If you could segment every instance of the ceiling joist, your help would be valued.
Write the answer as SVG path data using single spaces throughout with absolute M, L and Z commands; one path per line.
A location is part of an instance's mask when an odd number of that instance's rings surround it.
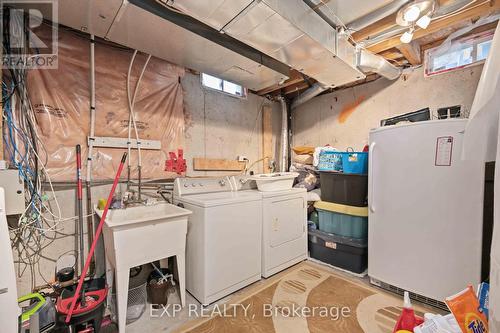
M 290 73 L 290 78 L 282 83 L 283 84 L 276 84 L 266 88 L 260 90 L 255 93 L 260 96 L 268 94 L 274 91 L 286 88 L 293 85 L 304 81 L 303 75 L 299 72 L 295 70 L 291 70 Z
M 417 41 L 412 41 L 411 43 L 398 45 L 397 48 L 408 61 L 412 66 L 421 65 L 422 61 L 420 46 Z
M 414 34 L 414 40 L 436 32 L 463 21 L 474 19 L 482 16 L 486 16 L 500 10 L 500 0 L 493 1 L 487 0 L 489 1 L 483 1 L 476 5 L 470 7 L 463 11 L 448 17 L 434 21 L 432 21 L 428 28 L 416 30 Z M 379 53 L 401 45 L 400 36 L 396 36 L 369 47 L 369 50 L 375 53 Z
M 451 33 L 477 19 L 500 11 L 500 0 L 480 0 L 473 3 L 461 11 L 442 18 L 433 20 L 427 29 L 419 29 L 415 31 L 413 38 L 413 42 L 409 44 L 403 44 L 400 40 L 400 35 L 384 40 L 376 44 L 369 46 L 367 49 L 374 53 L 379 54 L 397 66 L 406 66 L 409 64 L 413 66 L 422 64 L 424 51 L 438 45 L 448 37 Z M 256 93 L 260 95 L 273 94 L 280 94 L 291 95 L 298 94 L 309 87 L 309 83 L 305 81 L 302 74 L 296 71 L 292 70 L 290 78 L 281 84 L 277 84 L 261 90 Z M 354 40 L 359 41 L 374 36 L 390 29 L 398 27 L 396 23 L 396 14 L 392 14 L 363 29 L 352 34 Z M 494 22 L 475 29 L 470 33 L 476 33 L 492 29 L 496 26 L 498 22 Z M 438 0 L 440 5 L 444 5 L 453 0 Z

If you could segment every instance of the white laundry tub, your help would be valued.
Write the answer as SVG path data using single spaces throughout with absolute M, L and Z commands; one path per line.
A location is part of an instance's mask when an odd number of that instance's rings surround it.
M 133 267 L 169 257 L 176 256 L 181 304 L 185 305 L 185 258 L 187 227 L 188 217 L 192 212 L 186 209 L 166 203 L 159 203 L 154 205 L 130 207 L 125 209 L 109 210 L 103 229 L 104 242 L 107 261 L 115 270 L 116 278 L 115 282 L 116 286 L 117 306 L 119 331 L 124 333 L 127 308 L 129 269 Z M 112 273 L 107 269 L 107 276 L 108 284 L 112 279 Z M 103 211 L 95 209 L 96 214 L 101 218 Z
M 280 191 L 290 189 L 292 188 L 294 180 L 299 174 L 295 172 L 279 172 L 281 173 L 259 174 L 249 177 L 249 179 L 255 180 L 259 191 L 267 192 L 274 191 Z

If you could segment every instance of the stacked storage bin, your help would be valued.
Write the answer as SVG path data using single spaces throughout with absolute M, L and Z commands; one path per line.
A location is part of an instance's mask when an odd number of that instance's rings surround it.
M 337 267 L 357 273 L 362 273 L 367 269 L 368 251 L 368 217 L 367 196 L 368 188 L 367 161 L 368 153 L 344 152 L 328 152 L 328 163 L 321 164 L 321 155 L 319 165 L 321 181 L 321 201 L 316 202 L 315 206 L 319 216 L 319 230 L 309 230 L 309 250 L 312 257 Z M 329 164 L 332 168 L 326 171 Z

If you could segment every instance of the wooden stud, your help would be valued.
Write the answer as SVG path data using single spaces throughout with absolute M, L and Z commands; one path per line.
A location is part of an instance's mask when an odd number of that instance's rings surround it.
M 262 154 L 263 158 L 268 157 L 274 158 L 273 146 L 272 141 L 273 141 L 272 128 L 272 105 L 263 105 L 262 108 Z M 270 173 L 271 169 L 269 166 L 269 159 L 263 159 L 263 167 L 262 169 L 264 173 Z

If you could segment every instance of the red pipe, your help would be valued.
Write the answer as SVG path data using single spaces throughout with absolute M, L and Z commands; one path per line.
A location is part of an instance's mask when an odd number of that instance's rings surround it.
M 91 262 L 92 257 L 94 253 L 97 242 L 99 240 L 106 217 L 115 191 L 127 157 L 127 153 L 124 153 L 119 166 L 110 192 L 101 218 L 98 227 L 96 231 L 95 236 L 87 257 L 84 268 L 80 275 L 79 283 L 78 284 L 68 313 L 65 320 L 66 324 L 70 322 L 75 307 L 82 290 L 83 283 Z

